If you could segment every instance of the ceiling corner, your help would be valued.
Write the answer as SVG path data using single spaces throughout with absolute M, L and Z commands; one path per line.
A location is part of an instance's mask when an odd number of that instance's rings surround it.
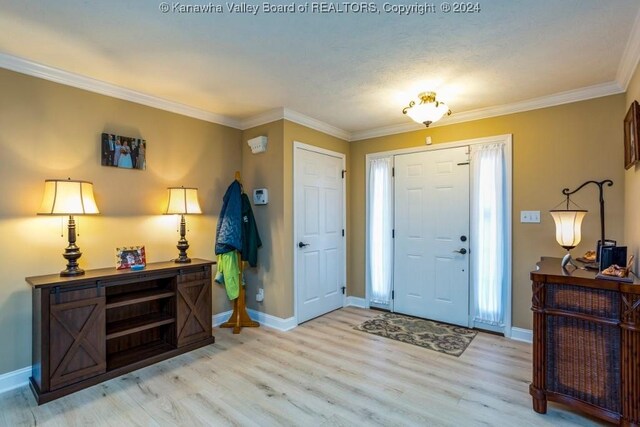
M 640 10 L 636 16 L 636 17 L 619 64 L 616 76 L 616 81 L 622 91 L 626 91 L 640 60 Z

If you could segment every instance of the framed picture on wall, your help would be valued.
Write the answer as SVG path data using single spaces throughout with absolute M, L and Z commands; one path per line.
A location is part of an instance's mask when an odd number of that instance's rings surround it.
M 116 267 L 118 270 L 131 268 L 133 266 L 146 266 L 146 255 L 144 246 L 130 246 L 128 247 L 120 247 L 116 248 Z
M 138 138 L 128 137 L 112 134 L 102 133 L 101 138 L 101 164 L 104 166 L 116 167 L 120 168 L 146 170 L 146 140 Z
M 640 113 L 640 106 L 637 101 L 633 101 L 625 117 L 624 122 L 624 159 L 625 169 L 629 169 L 639 161 L 640 157 L 639 149 L 640 147 L 640 139 L 638 114 Z

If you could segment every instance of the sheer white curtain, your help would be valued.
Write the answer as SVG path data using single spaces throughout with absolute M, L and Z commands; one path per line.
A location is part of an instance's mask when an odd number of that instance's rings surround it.
M 472 146 L 471 154 L 472 180 L 473 186 L 471 204 L 471 255 L 473 268 L 472 283 L 474 295 L 475 322 L 498 326 L 504 324 L 504 306 L 506 286 L 506 207 L 506 183 L 505 150 L 504 144 L 487 144 L 489 145 Z
M 392 219 L 393 211 L 392 188 L 392 157 L 371 160 L 369 172 L 369 222 L 367 231 L 369 244 L 368 258 L 369 274 L 371 286 L 370 302 L 388 305 L 390 301 L 392 281 Z

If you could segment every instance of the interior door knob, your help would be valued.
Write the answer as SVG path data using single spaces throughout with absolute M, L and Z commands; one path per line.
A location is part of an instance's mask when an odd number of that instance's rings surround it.
M 459 249 L 461 250 L 454 250 L 453 252 L 459 253 L 463 255 L 467 253 L 467 250 L 464 248 Z
M 299 248 L 303 248 L 310 245 L 311 244 L 300 242 L 299 241 L 298 246 Z

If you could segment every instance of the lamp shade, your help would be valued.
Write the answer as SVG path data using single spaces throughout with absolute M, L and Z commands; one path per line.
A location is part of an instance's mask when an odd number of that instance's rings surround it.
M 173 187 L 168 187 L 169 197 L 167 207 L 165 214 L 201 214 L 202 212 L 198 200 L 197 188 Z
M 586 210 L 551 210 L 550 213 L 554 220 L 556 228 L 556 239 L 559 244 L 566 249 L 569 250 L 573 248 L 579 244 L 581 240 L 581 224 L 587 212 Z
M 443 103 L 429 102 L 424 103 L 420 103 L 407 110 L 407 115 L 417 123 L 434 123 L 441 119 L 449 110 L 447 106 Z
M 40 215 L 77 215 L 98 214 L 99 212 L 94 198 L 93 189 L 93 185 L 91 182 L 67 179 L 69 180 L 45 180 L 45 190 L 40 208 L 37 213 Z

